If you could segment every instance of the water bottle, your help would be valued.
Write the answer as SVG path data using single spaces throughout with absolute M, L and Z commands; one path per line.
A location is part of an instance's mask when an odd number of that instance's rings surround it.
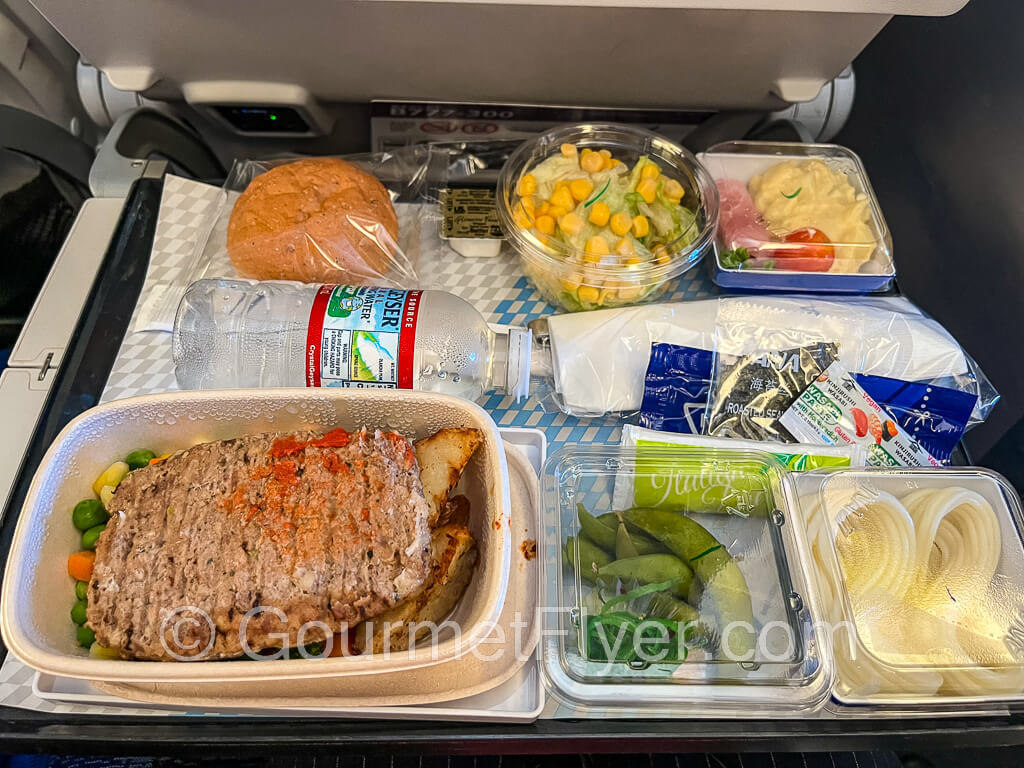
M 258 282 L 230 279 L 203 279 L 189 285 L 176 313 L 173 336 L 173 353 L 177 382 L 181 389 L 323 386 L 362 388 L 407 388 L 451 394 L 476 401 L 486 391 L 497 390 L 525 398 L 529 387 L 531 332 L 520 327 L 496 334 L 473 306 L 457 296 L 442 291 L 335 285 L 310 285 L 291 282 Z

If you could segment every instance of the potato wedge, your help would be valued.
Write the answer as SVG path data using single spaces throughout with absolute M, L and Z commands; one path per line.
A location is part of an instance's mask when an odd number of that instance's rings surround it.
M 431 528 L 437 526 L 444 510 L 449 494 L 458 483 L 464 469 L 472 456 L 482 443 L 482 435 L 479 430 L 471 428 L 447 428 L 414 443 L 424 493 L 429 509 L 429 524 Z
M 427 584 L 419 595 L 363 624 L 354 628 L 354 647 L 360 653 L 382 653 L 386 646 L 391 652 L 407 650 L 410 644 L 410 624 L 425 625 L 416 627 L 415 635 L 417 640 L 430 634 L 430 623 L 438 624 L 449 614 L 469 584 L 477 556 L 474 540 L 468 528 L 461 525 L 447 525 L 438 528 L 432 533 L 431 550 L 432 572 Z M 371 625 L 372 635 L 368 631 Z

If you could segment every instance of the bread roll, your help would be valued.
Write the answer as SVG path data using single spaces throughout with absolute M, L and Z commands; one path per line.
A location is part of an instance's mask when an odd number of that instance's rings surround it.
M 379 180 L 348 162 L 335 158 L 310 158 L 278 166 L 255 178 L 236 201 L 229 220 L 227 236 L 228 255 L 241 277 L 263 280 L 281 279 L 315 283 L 360 283 L 387 273 L 398 234 L 397 218 L 387 191 Z

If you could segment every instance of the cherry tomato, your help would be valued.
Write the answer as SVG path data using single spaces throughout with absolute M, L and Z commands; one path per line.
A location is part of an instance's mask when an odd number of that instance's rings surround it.
M 834 248 L 829 238 L 820 230 L 813 228 L 804 228 L 792 232 L 785 237 L 785 242 L 797 246 L 792 248 L 782 248 L 762 249 L 761 257 L 771 258 L 775 262 L 774 269 L 808 272 L 824 272 L 829 270 L 834 261 Z

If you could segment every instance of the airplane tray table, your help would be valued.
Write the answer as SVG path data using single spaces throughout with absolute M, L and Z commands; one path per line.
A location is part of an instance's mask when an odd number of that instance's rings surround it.
M 129 754 L 194 753 L 196 749 L 244 754 L 258 752 L 267 745 L 307 750 L 343 747 L 364 752 L 389 751 L 504 753 L 543 752 L 869 749 L 1024 744 L 1024 716 L 1004 712 L 978 717 L 803 719 L 607 719 L 599 710 L 587 713 L 549 705 L 533 724 L 454 722 L 347 720 L 321 717 L 219 716 L 154 717 L 88 708 L 86 715 L 7 706 L 32 695 L 30 670 L 4 666 L 15 673 L 0 673 L 0 750 L 36 751 L 44 741 L 49 751 L 101 750 Z M 142 351 L 148 346 L 130 338 L 121 346 L 146 277 L 151 250 L 169 246 L 165 230 L 153 244 L 165 180 L 143 179 L 135 184 L 55 381 L 0 525 L 0 548 L 7 557 L 16 518 L 36 465 L 56 434 L 74 416 L 98 402 L 173 387 L 173 375 L 168 359 Z M 521 324 L 554 310 L 540 299 L 514 266 L 480 266 L 470 261 L 439 266 L 433 279 L 448 280 L 447 288 L 473 302 L 494 323 Z M 617 443 L 620 428 L 614 419 L 581 420 L 542 411 L 534 401 L 519 405 L 507 398 L 492 396 L 482 403 L 501 427 L 533 427 L 545 431 L 551 451 L 566 443 Z M 704 266 L 681 277 L 671 298 L 677 300 L 715 294 Z M 162 341 L 169 356 L 169 334 Z M 176 236 L 188 236 L 178 226 Z

